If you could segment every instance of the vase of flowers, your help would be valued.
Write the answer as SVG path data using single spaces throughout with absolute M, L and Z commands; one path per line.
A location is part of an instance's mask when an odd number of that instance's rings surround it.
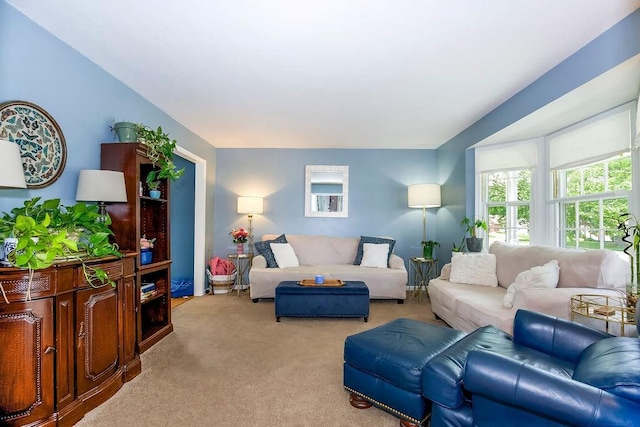
M 246 243 L 249 235 L 248 231 L 243 228 L 237 229 L 232 229 L 229 234 L 233 237 L 233 242 L 237 244 L 236 249 L 239 255 L 244 253 L 244 243 Z
M 147 239 L 144 234 L 140 241 L 140 251 L 141 249 L 140 258 L 140 264 L 143 265 L 151 264 L 153 257 L 152 249 L 154 246 L 155 238 L 151 239 Z

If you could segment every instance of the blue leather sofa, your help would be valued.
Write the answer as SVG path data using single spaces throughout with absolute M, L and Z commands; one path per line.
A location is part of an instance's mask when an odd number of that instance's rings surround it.
M 345 386 L 351 393 L 351 399 L 364 400 L 398 416 L 403 426 L 418 426 L 430 423 L 430 427 L 479 426 L 533 426 L 537 427 L 556 426 L 625 426 L 640 427 L 640 342 L 639 338 L 617 337 L 562 319 L 526 310 L 519 310 L 514 320 L 514 332 L 512 336 L 492 326 L 486 326 L 468 334 L 444 334 L 440 326 L 412 324 L 399 330 L 397 321 L 382 326 L 347 338 L 349 347 L 345 355 Z M 415 393 L 415 384 L 408 385 L 401 382 L 403 366 L 411 368 L 411 377 L 421 371 L 421 392 L 426 404 L 420 406 L 410 393 Z M 422 356 L 422 369 L 419 356 L 412 356 L 410 366 L 405 363 L 405 358 L 399 358 L 415 333 L 428 352 Z M 365 354 L 376 359 L 369 368 L 359 361 Z M 405 404 L 411 402 L 408 407 L 399 407 L 401 401 Z M 401 399 L 395 399 L 394 395 L 403 395 Z

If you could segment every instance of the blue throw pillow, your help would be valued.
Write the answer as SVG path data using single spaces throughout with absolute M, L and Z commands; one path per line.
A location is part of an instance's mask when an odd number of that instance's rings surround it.
M 395 244 L 395 240 L 386 238 L 375 237 L 365 236 L 361 236 L 358 248 L 356 257 L 353 264 L 356 265 L 360 265 L 362 261 L 363 253 L 363 247 L 364 243 L 381 244 L 385 244 L 385 243 L 389 244 L 389 250 L 387 258 L 387 263 L 392 253 Z
M 271 243 L 288 243 L 284 234 L 283 234 L 272 240 L 260 241 L 254 243 L 255 248 L 261 256 L 262 255 L 266 259 L 267 267 L 270 268 L 278 268 L 278 265 L 276 261 L 273 253 L 270 246 Z

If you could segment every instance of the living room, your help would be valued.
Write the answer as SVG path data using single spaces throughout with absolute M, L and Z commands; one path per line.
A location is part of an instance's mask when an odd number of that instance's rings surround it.
M 194 239 L 202 241 L 202 254 L 179 250 L 172 251 L 178 263 L 182 254 L 188 264 L 197 256 L 195 294 L 203 296 L 206 283 L 203 269 L 206 261 L 215 256 L 223 256 L 236 250 L 228 231 L 247 225 L 247 217 L 235 210 L 238 196 L 261 196 L 264 201 L 264 212 L 252 218 L 256 239 L 265 234 L 323 234 L 348 237 L 367 235 L 393 236 L 397 242 L 395 252 L 405 260 L 421 253 L 422 227 L 422 210 L 407 208 L 407 186 L 418 183 L 439 183 L 442 187 L 442 208 L 427 210 L 426 235 L 442 244 L 435 252 L 442 265 L 449 261 L 452 247 L 465 235 L 460 219 L 476 214 L 476 190 L 473 145 L 490 138 L 512 125 L 528 119 L 547 106 L 627 63 L 636 72 L 640 49 L 640 11 L 636 2 L 634 11 L 568 57 L 557 58 L 556 65 L 540 75 L 533 77 L 514 95 L 501 101 L 434 148 L 342 148 L 337 144 L 329 148 L 245 148 L 219 147 L 185 127 L 150 98 L 144 97 L 19 11 L 19 2 L 3 0 L 0 4 L 0 26 L 3 36 L 0 40 L 0 101 L 25 100 L 43 107 L 60 125 L 66 139 L 68 153 L 65 169 L 57 181 L 46 188 L 24 190 L 2 189 L 0 212 L 9 211 L 31 197 L 59 198 L 65 203 L 74 203 L 79 170 L 100 168 L 100 142 L 116 141 L 110 127 L 114 121 L 130 120 L 164 128 L 194 160 L 182 163 L 190 172 L 190 180 L 202 179 L 204 196 L 202 221 L 199 229 L 181 219 L 172 224 L 172 232 L 183 236 L 183 246 L 190 246 Z M 310 165 L 345 165 L 349 167 L 349 218 L 305 218 L 304 213 L 304 168 Z M 635 93 L 619 102 L 591 111 L 590 115 L 559 124 L 547 133 L 623 104 L 637 102 L 640 78 L 636 73 Z M 206 162 L 206 168 L 197 173 L 198 161 Z M 174 204 L 190 205 L 191 201 L 181 201 Z M 189 103 L 188 99 L 179 99 L 177 103 Z

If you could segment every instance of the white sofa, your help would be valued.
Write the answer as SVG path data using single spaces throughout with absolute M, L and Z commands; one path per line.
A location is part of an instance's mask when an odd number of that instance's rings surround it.
M 283 281 L 299 281 L 305 279 L 313 279 L 315 275 L 322 274 L 328 279 L 336 279 L 365 282 L 369 289 L 370 299 L 396 299 L 400 304 L 406 298 L 407 272 L 404 260 L 395 254 L 391 254 L 388 263 L 388 268 L 365 267 L 358 265 L 353 265 L 360 241 L 360 237 L 336 237 L 320 235 L 286 235 L 286 241 L 291 244 L 300 266 L 284 268 L 268 268 L 265 257 L 257 254 L 253 259 L 252 266 L 249 273 L 250 291 L 250 297 L 255 303 L 261 298 L 274 298 L 276 286 Z M 264 235 L 262 241 L 275 239 L 277 235 Z
M 441 275 L 429 282 L 428 292 L 434 314 L 456 329 L 464 331 L 472 331 L 482 326 L 491 324 L 511 334 L 513 319 L 517 310 L 522 308 L 545 313 L 570 320 L 570 299 L 575 294 L 591 294 L 621 296 L 624 292 L 626 277 L 629 273 L 629 264 L 615 252 L 606 250 L 591 250 L 583 251 L 544 246 L 513 246 L 500 242 L 494 242 L 488 252 L 495 255 L 497 287 L 481 286 L 450 282 L 451 264 L 443 266 Z M 511 308 L 504 306 L 503 300 L 508 288 L 515 280 L 519 273 L 544 264 L 557 259 L 560 268 L 557 288 L 534 288 L 520 289 L 515 292 Z

